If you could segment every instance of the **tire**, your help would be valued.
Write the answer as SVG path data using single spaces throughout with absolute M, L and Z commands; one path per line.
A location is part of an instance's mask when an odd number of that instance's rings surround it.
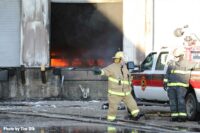
M 198 114 L 197 107 L 197 102 L 196 97 L 194 93 L 191 92 L 187 94 L 185 102 L 186 102 L 186 109 L 187 115 L 189 120 L 196 120 Z

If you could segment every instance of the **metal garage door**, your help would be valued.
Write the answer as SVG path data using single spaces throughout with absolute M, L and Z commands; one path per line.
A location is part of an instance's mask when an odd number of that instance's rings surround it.
M 0 67 L 10 67 L 19 66 L 20 64 L 20 0 L 0 0 Z

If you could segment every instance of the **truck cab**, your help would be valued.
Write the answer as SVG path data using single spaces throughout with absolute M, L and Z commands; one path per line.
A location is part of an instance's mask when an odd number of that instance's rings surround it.
M 171 59 L 171 54 L 168 49 L 162 49 L 162 50 L 149 53 L 142 63 L 134 70 L 130 73 L 132 73 L 133 80 L 132 80 L 134 96 L 138 99 L 141 100 L 149 101 L 168 102 L 169 100 L 167 93 L 164 89 L 163 86 L 163 79 L 168 67 L 166 62 L 170 59 Z M 200 70 L 192 70 L 191 73 L 190 81 L 190 85 L 188 89 L 187 94 L 185 98 L 186 102 L 186 109 L 188 117 L 191 120 L 195 120 L 199 114 L 200 110 Z M 193 52 L 190 51 L 190 55 L 191 59 L 192 60 L 198 56 L 200 57 L 200 49 L 199 51 Z

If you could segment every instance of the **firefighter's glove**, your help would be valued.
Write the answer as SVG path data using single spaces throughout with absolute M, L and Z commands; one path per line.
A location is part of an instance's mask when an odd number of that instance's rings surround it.
M 93 71 L 95 75 L 101 75 L 101 70 L 99 68 L 95 68 Z
M 167 82 L 164 82 L 163 87 L 166 92 L 167 90 Z

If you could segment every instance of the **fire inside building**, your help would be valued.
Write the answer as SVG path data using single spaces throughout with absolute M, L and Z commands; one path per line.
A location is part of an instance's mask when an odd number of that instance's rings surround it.
M 51 66 L 56 67 L 92 67 L 96 66 L 101 67 L 105 66 L 111 63 L 111 59 L 113 55 L 118 49 L 122 49 L 123 38 L 122 31 L 122 3 L 119 2 L 115 3 L 55 3 L 51 3 L 51 36 L 50 47 L 51 51 L 50 55 L 51 59 Z M 107 14 L 111 15 L 115 21 L 119 23 L 120 27 L 117 27 L 99 10 L 103 10 Z
M 0 1 L 0 53 L 4 56 L 0 56 L 0 99 L 11 99 L 22 100 L 35 99 L 58 98 L 75 100 L 86 99 L 107 99 L 107 77 L 95 76 L 92 71 L 95 67 L 102 68 L 112 63 L 112 58 L 115 52 L 119 50 L 124 50 L 130 60 L 137 60 L 144 57 L 145 45 L 140 45 L 142 41 L 136 39 L 134 45 L 132 37 L 137 35 L 138 31 L 144 24 L 136 25 L 137 20 L 135 20 L 130 11 L 132 8 L 132 5 L 138 1 L 108 0 L 39 0 L 41 1 L 34 0 L 8 0 L 4 1 Z M 151 6 L 151 2 L 143 1 L 139 7 Z M 148 17 L 142 19 L 143 23 L 147 21 Z M 151 9 L 143 11 L 150 13 Z
M 1 99 L 11 99 L 22 100 L 35 99 L 58 98 L 75 100 L 84 99 L 106 99 L 107 95 L 107 77 L 95 76 L 91 70 L 96 67 L 103 67 L 112 63 L 112 57 L 116 51 L 123 50 L 123 35 L 122 31 L 123 17 L 123 2 L 120 0 L 98 2 L 78 1 L 74 2 L 68 1 L 53 1 L 43 0 L 39 1 L 33 0 L 29 1 L 23 0 L 18 0 L 14 1 L 10 0 L 7 1 L 1 1 L 0 5 L 4 5 L 4 11 L 2 8 L 1 16 L 1 20 L 6 18 L 6 16 L 10 16 L 10 22 L 6 26 L 11 28 L 7 30 L 7 32 L 1 44 L 1 52 L 5 53 L 5 57 L 0 57 L 2 61 L 0 62 L 1 69 L 0 73 L 1 81 L 0 92 L 1 90 Z M 1 28 L 5 27 L 3 20 L 0 27 Z M 12 35 L 14 38 L 12 42 L 9 38 Z M 8 47 L 4 44 L 11 45 Z
M 95 67 L 103 67 L 111 63 L 112 61 L 111 59 L 113 55 L 118 49 L 122 49 L 123 38 L 122 33 L 122 5 L 121 1 L 116 3 L 51 3 L 51 36 L 50 53 L 51 63 L 50 61 L 52 67 L 60 67 L 62 71 L 61 72 L 63 76 L 63 86 L 68 89 L 61 90 L 64 97 L 68 94 L 68 96 L 73 95 L 74 91 L 81 92 L 82 94 L 81 98 L 85 98 L 86 99 L 90 98 L 95 99 L 91 94 L 98 92 L 99 97 L 104 99 L 106 95 L 106 91 L 107 85 L 106 78 L 103 78 L 94 76 L 91 70 Z M 120 27 L 116 27 L 100 10 L 102 10 L 107 14 L 111 15 L 115 21 L 119 23 Z M 68 71 L 67 67 L 72 67 L 74 70 Z M 77 100 L 78 98 L 81 96 L 77 96 Z

